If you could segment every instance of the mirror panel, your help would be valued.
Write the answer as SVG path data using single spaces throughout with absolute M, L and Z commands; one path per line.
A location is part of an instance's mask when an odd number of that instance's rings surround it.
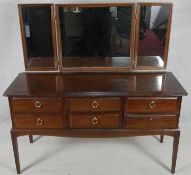
M 170 33 L 171 17 L 172 5 L 166 4 L 146 4 L 142 3 L 144 4 L 139 4 L 138 9 L 138 14 L 139 14 L 136 39 L 137 40 L 136 57 L 137 63 L 136 68 L 145 69 L 163 69 L 166 67 L 168 52 L 169 37 Z
M 81 6 L 75 7 L 61 6 L 57 6 L 57 11 L 59 20 L 58 30 L 60 41 L 60 58 L 63 58 L 59 61 L 62 63 L 62 68 L 72 68 L 87 67 L 95 68 L 100 67 L 105 68 L 120 67 L 131 68 L 132 46 L 133 41 L 132 37 L 133 13 L 134 7 L 131 5 L 117 7 L 116 6 L 98 7 L 85 7 Z
M 24 52 L 26 69 L 29 70 L 44 70 L 55 69 L 55 59 L 53 42 L 52 23 L 52 19 L 51 14 L 52 12 L 51 5 L 31 5 L 27 4 L 27 5 L 19 5 L 20 19 L 22 35 L 23 47 Z

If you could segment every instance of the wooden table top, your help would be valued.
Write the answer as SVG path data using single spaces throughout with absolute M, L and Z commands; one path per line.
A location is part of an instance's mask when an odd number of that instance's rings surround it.
M 57 73 L 28 73 L 20 73 L 4 93 L 4 96 L 13 97 L 84 97 L 99 96 L 123 96 L 134 97 L 138 96 L 141 97 L 148 96 L 152 97 L 159 96 L 164 97 L 183 96 L 187 95 L 187 93 L 175 77 L 171 72 L 153 73 L 90 73 L 66 74 L 55 72 Z

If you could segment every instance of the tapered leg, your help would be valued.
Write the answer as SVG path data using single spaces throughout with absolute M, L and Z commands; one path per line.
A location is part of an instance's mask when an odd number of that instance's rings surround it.
M 33 143 L 33 137 L 34 136 L 30 135 L 29 136 L 30 143 Z
M 176 163 L 178 150 L 179 142 L 180 135 L 180 131 L 176 131 L 175 135 L 174 136 L 173 147 L 172 160 L 171 173 L 173 173 L 174 175 L 175 171 Z
M 163 143 L 164 137 L 164 135 L 161 135 L 160 138 L 160 142 Z
M 14 131 L 11 131 L 12 144 L 14 155 L 16 167 L 17 173 L 18 174 L 22 173 L 20 171 L 20 167 L 19 156 L 18 147 L 17 136 Z

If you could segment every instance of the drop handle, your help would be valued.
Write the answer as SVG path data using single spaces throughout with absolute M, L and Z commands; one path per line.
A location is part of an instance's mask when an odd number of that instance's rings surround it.
M 92 108 L 95 108 L 93 109 L 98 108 L 99 105 L 97 101 L 94 100 L 92 103 Z
M 155 101 L 151 100 L 153 101 L 150 101 L 148 105 L 150 109 L 152 109 L 156 107 L 156 105 Z
M 38 126 L 42 126 L 44 123 L 44 121 L 42 119 L 38 118 L 36 122 L 36 123 Z
M 97 117 L 93 117 L 92 119 L 92 123 L 93 125 L 97 125 L 99 123 L 99 119 L 98 121 Z
M 34 105 L 35 105 L 36 108 L 40 108 L 42 105 L 43 104 L 39 101 L 36 101 Z

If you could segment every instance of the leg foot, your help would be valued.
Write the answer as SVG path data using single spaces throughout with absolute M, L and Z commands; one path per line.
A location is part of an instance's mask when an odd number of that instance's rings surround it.
M 175 135 L 174 136 L 173 147 L 172 160 L 171 173 L 173 173 L 174 175 L 175 171 L 176 164 L 178 149 L 180 135 L 180 131 L 176 131 Z
M 35 142 L 33 140 L 33 136 L 31 135 L 29 135 L 29 139 L 30 143 L 31 143 Z
M 14 154 L 15 162 L 17 173 L 18 174 L 20 174 L 21 173 L 20 168 L 19 156 L 18 147 L 17 136 L 15 132 L 11 131 L 11 133 L 12 145 Z
M 164 135 L 161 135 L 160 138 L 160 143 L 163 143 L 164 137 Z

